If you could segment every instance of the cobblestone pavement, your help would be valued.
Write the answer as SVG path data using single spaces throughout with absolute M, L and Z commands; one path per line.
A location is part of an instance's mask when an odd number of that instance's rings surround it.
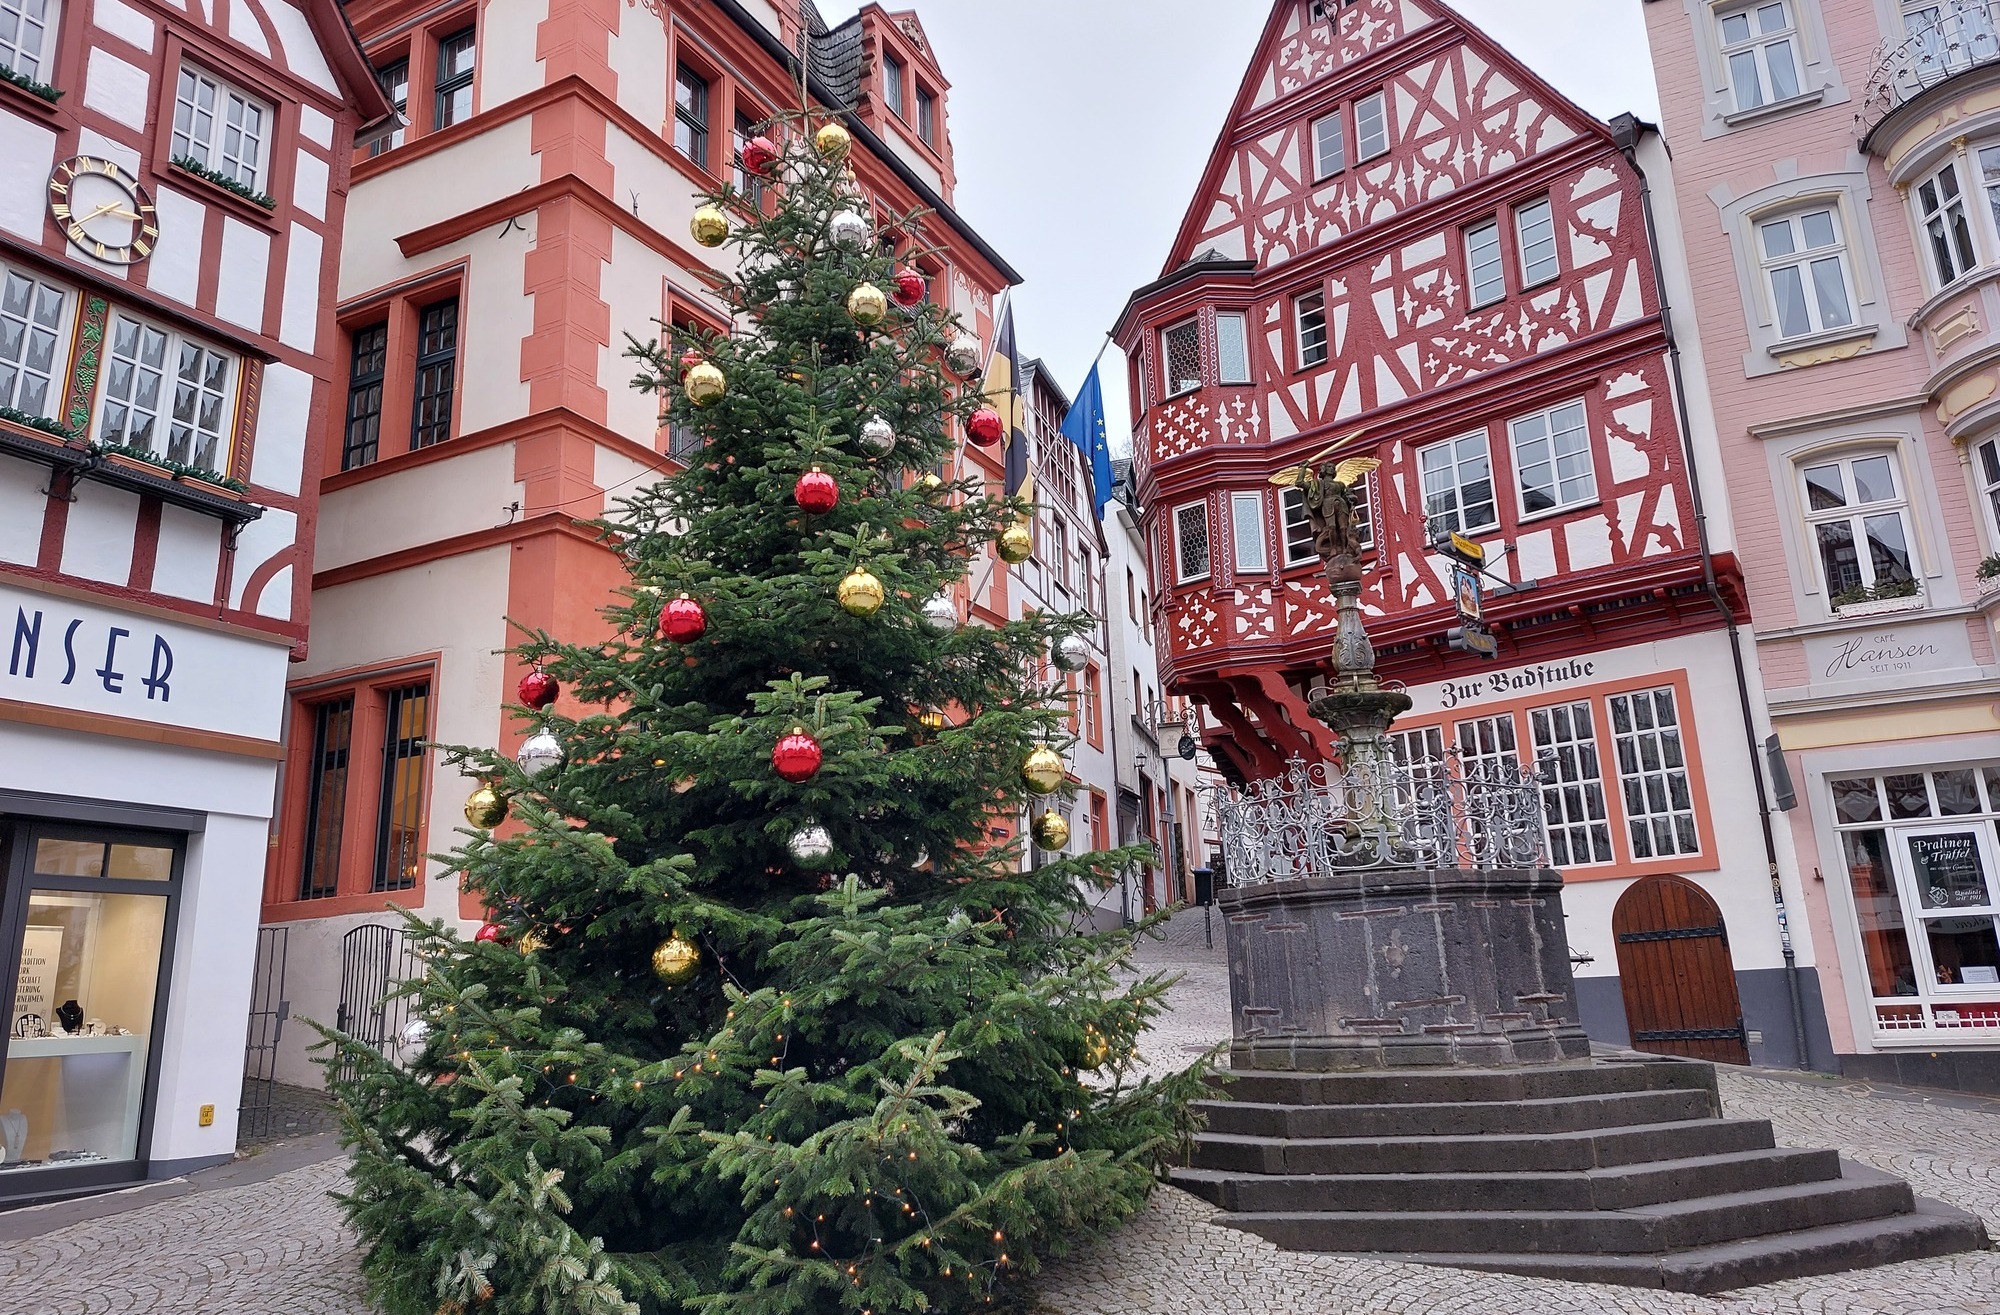
M 1990 1252 L 1750 1289 L 1717 1299 L 1558 1283 L 1279 1251 L 1258 1239 L 1211 1225 L 1212 1207 L 1176 1190 L 1164 1189 L 1127 1229 L 1044 1272 L 1041 1299 L 1047 1315 L 1362 1315 L 2000 1315 L 2000 1253 Z M 352 1240 L 327 1194 L 342 1184 L 342 1166 L 330 1136 L 285 1144 L 197 1179 L 94 1203 L 101 1216 L 74 1223 L 30 1210 L 0 1215 L 0 1315 L 365 1315 Z M 1723 1070 L 1723 1096 L 1730 1113 L 1771 1118 L 1785 1143 L 1841 1147 L 1851 1157 L 1905 1176 L 1922 1192 L 1979 1213 L 2000 1237 L 2000 1103 L 1857 1084 Z M 1168 942 L 1145 947 L 1146 965 L 1183 974 L 1172 1013 L 1153 1034 L 1143 1056 L 1150 1067 L 1180 1066 L 1228 1035 L 1226 972 L 1219 951 L 1206 951 L 1198 914 L 1175 919 Z
M 239 1149 L 253 1151 L 269 1145 L 334 1130 L 339 1125 L 332 1102 L 325 1092 L 277 1082 L 245 1080 L 242 1098 L 243 1111 L 239 1125 Z

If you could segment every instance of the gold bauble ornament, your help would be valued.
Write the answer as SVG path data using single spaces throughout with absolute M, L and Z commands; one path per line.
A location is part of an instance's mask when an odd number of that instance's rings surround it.
M 927 472 L 918 483 L 927 490 L 935 490 L 943 484 L 941 477 L 934 472 Z
M 871 327 L 880 323 L 886 318 L 888 311 L 888 298 L 882 290 L 871 282 L 863 282 L 853 289 L 847 301 L 848 313 L 855 322 L 865 327 Z
M 657 946 L 651 958 L 653 972 L 664 985 L 677 986 L 692 980 L 698 973 L 701 963 L 701 953 L 698 947 L 677 931 Z
M 1095 1071 L 1102 1068 L 1111 1059 L 1112 1049 L 1109 1040 L 1094 1027 L 1089 1027 L 1086 1032 L 1083 1056 L 1078 1060 L 1078 1067 L 1086 1071 Z
M 529 956 L 545 948 L 546 942 L 536 930 L 529 930 L 520 937 L 516 944 L 519 953 L 524 957 Z
M 704 361 L 690 369 L 685 377 L 684 386 L 687 397 L 696 407 L 705 407 L 723 399 L 727 390 L 726 378 L 722 370 L 711 362 Z
M 1028 560 L 1034 553 L 1034 537 L 1027 526 L 1017 523 L 1002 532 L 997 541 L 997 551 L 1002 560 L 1010 564 L 1019 564 Z
M 1071 828 L 1066 818 L 1052 808 L 1035 818 L 1031 830 L 1035 843 L 1044 850 L 1053 852 L 1065 850 L 1071 838 Z
M 508 816 L 508 803 L 506 798 L 489 785 L 483 785 L 469 796 L 464 807 L 464 814 L 469 824 L 483 830 L 490 830 L 505 821 Z
M 843 579 L 838 586 L 837 596 L 840 606 L 851 615 L 864 618 L 875 614 L 885 602 L 885 590 L 879 579 L 867 570 L 857 568 Z
M 729 234 L 729 226 L 727 216 L 719 207 L 704 204 L 694 212 L 691 222 L 691 232 L 695 241 L 704 248 L 717 248 L 725 242 Z
M 1045 746 L 1033 751 L 1026 759 L 1021 770 L 1022 780 L 1032 793 L 1039 795 L 1052 794 L 1060 787 L 1066 776 L 1066 765 L 1061 755 Z
M 818 129 L 814 136 L 815 147 L 822 156 L 829 159 L 838 159 L 847 155 L 852 145 L 852 136 L 847 128 L 836 122 L 829 122 Z

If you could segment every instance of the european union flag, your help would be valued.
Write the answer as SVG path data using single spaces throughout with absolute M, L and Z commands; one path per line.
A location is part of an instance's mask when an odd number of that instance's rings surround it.
M 1086 381 L 1066 415 L 1061 428 L 1063 434 L 1079 447 L 1091 470 L 1097 520 L 1101 522 L 1107 505 L 1113 496 L 1113 474 L 1108 442 L 1099 367 L 1095 363 Z

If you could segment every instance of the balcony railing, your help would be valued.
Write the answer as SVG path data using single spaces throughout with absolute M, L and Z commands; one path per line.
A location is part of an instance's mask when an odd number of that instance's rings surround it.
M 2000 62 L 2000 0 L 1945 0 L 1927 9 L 1933 16 L 1919 25 L 1900 44 L 1886 45 L 1869 82 L 1861 113 L 1863 132 L 1870 132 L 1896 110 L 1936 86 L 1960 74 Z

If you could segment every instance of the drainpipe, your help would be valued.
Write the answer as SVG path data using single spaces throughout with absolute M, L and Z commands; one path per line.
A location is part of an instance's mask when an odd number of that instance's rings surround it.
M 1784 895 L 1765 770 L 1738 625 L 1731 607 L 1721 593 L 1715 568 L 1699 466 L 1695 452 L 1684 369 L 1662 262 L 1650 180 L 1637 158 L 1637 144 L 1643 127 L 1635 117 L 1626 113 L 1611 122 L 1614 141 L 1640 181 L 1640 195 L 1675 395 L 1677 417 L 1686 461 L 1705 592 L 1725 624 L 1733 666 L 1746 745 L 1751 758 L 1761 830 L 1780 939 L 1791 1010 L 1797 1069 L 1811 1070 L 1800 975 Z

